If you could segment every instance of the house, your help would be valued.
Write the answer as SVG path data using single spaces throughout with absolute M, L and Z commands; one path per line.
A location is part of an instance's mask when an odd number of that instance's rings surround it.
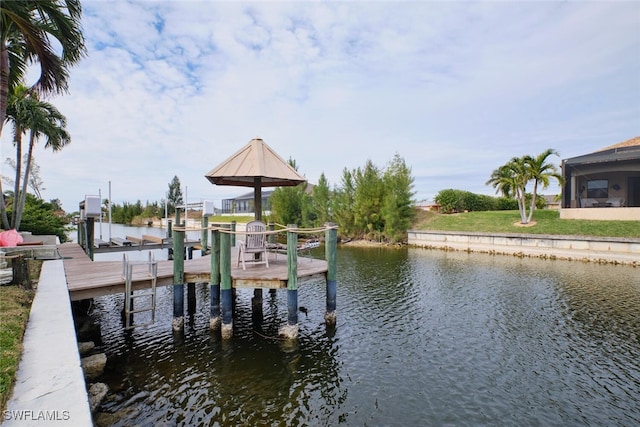
M 252 191 L 230 199 L 223 199 L 222 201 L 221 214 L 244 215 L 250 215 L 255 213 L 254 191 Z M 265 214 L 269 215 L 271 211 L 270 199 L 274 191 L 275 190 L 264 190 L 261 192 L 262 210 Z M 306 183 L 305 191 L 310 195 L 312 193 L 314 185 L 309 183 Z
M 252 191 L 230 199 L 222 199 L 222 214 L 248 215 L 255 213 L 254 192 Z M 261 194 L 263 212 L 270 212 L 271 208 L 269 203 L 273 190 L 263 190 Z
M 561 218 L 614 220 L 640 220 L 640 137 L 636 137 L 621 143 L 610 146 L 589 154 L 566 159 L 562 161 L 562 171 L 565 181 L 563 191 L 561 211 Z

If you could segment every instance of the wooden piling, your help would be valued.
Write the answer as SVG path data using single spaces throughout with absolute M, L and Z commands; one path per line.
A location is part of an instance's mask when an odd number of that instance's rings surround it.
M 204 256 L 208 253 L 208 237 L 209 233 L 208 228 L 208 217 L 203 215 L 201 222 L 201 229 L 202 227 L 201 236 L 201 255 Z
M 336 308 L 337 286 L 337 229 L 334 223 L 328 223 L 324 225 L 328 227 L 325 232 L 325 257 L 327 262 L 326 285 L 326 304 L 325 321 L 327 325 L 335 325 L 336 321 Z
M 231 223 L 231 238 L 230 245 L 231 247 L 235 247 L 236 245 L 236 233 L 235 235 L 237 225 L 235 220 L 232 220 Z
M 174 331 L 182 330 L 184 323 L 184 255 L 184 241 L 185 231 L 173 229 L 173 254 L 181 254 L 173 257 L 173 272 L 174 276 L 173 285 L 173 317 L 172 326 Z
M 226 230 L 220 233 L 220 275 L 221 283 L 220 287 L 221 297 L 222 318 L 221 333 L 223 339 L 231 338 L 233 334 L 233 299 L 231 273 L 231 234 L 227 231 L 231 231 L 229 224 L 222 227 Z
M 220 297 L 220 232 L 214 229 L 211 233 L 211 253 L 210 294 L 210 320 L 209 324 L 211 329 L 219 329 L 221 324 Z
M 297 248 L 297 243 L 298 235 L 296 231 L 289 230 L 287 233 L 287 269 L 288 273 L 287 284 L 287 299 L 288 315 L 287 324 L 279 329 L 279 335 L 287 339 L 295 339 L 298 335 L 298 303 Z M 291 224 L 286 227 L 292 229 L 298 228 L 296 224 Z
M 169 238 L 172 236 L 172 220 L 168 219 L 167 220 L 167 233 L 166 237 Z M 169 247 L 167 251 L 168 251 L 167 254 L 168 255 L 167 259 L 169 260 L 173 260 L 173 248 L 171 247 Z

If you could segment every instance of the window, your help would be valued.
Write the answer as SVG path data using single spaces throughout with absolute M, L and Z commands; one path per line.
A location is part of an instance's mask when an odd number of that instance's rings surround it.
M 608 198 L 608 180 L 591 180 L 587 182 L 587 198 Z

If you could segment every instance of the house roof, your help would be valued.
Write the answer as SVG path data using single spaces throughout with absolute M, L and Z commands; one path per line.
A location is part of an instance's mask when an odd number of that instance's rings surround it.
M 255 138 L 230 157 L 204 176 L 212 183 L 219 185 L 229 185 L 255 187 L 257 182 L 261 187 L 290 186 L 296 185 L 306 181 L 294 168 L 285 161 L 270 147 L 260 138 Z
M 617 144 L 599 150 L 592 153 L 563 160 L 564 164 L 569 165 L 603 163 L 633 160 L 640 160 L 640 136 L 639 136 Z
M 638 147 L 640 150 L 640 136 L 639 136 L 632 138 L 623 142 L 606 147 L 596 151 L 603 151 L 613 149 L 628 147 Z

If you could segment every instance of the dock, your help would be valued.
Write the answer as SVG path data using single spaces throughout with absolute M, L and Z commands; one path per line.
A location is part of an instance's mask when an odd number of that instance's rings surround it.
M 172 327 L 175 332 L 184 329 L 184 302 L 185 284 L 189 295 L 195 283 L 209 283 L 211 311 L 210 328 L 221 330 L 222 338 L 227 339 L 233 335 L 233 289 L 244 288 L 254 288 L 254 295 L 251 304 L 261 318 L 263 289 L 285 289 L 287 293 L 288 323 L 281 327 L 279 334 L 287 339 L 294 339 L 298 333 L 298 286 L 311 280 L 324 279 L 327 293 L 325 319 L 327 325 L 335 325 L 336 313 L 336 268 L 337 226 L 329 224 L 317 229 L 299 229 L 294 224 L 278 231 L 287 235 L 286 256 L 278 256 L 278 250 L 269 251 L 269 245 L 265 244 L 266 236 L 274 232 L 255 229 L 242 234 L 262 237 L 251 242 L 260 241 L 259 251 L 249 252 L 256 262 L 248 262 L 245 242 L 236 248 L 234 224 L 224 224 L 210 228 L 203 217 L 202 241 L 189 242 L 186 238 L 184 226 L 175 227 L 171 239 L 152 236 L 131 237 L 104 245 L 98 244 L 95 250 L 91 233 L 79 240 L 87 244 L 66 243 L 58 246 L 57 250 L 63 260 L 70 300 L 74 301 L 121 293 L 125 295 L 126 328 L 135 327 L 132 315 L 137 312 L 150 311 L 155 315 L 156 287 L 172 285 L 173 294 L 173 314 Z M 109 250 L 116 251 L 151 249 L 147 244 L 168 248 L 170 242 L 173 259 L 166 261 L 155 260 L 150 251 L 148 261 L 129 261 L 125 253 L 121 261 L 93 261 L 93 252 Z M 325 233 L 325 260 L 299 256 L 299 251 L 319 246 L 319 239 L 311 245 L 298 245 L 298 233 Z M 149 297 L 151 304 L 133 309 L 133 300 L 138 297 Z M 196 247 L 204 248 L 202 257 L 192 258 L 192 250 Z M 240 248 L 243 253 L 242 269 L 238 262 Z M 174 254 L 189 254 L 188 258 L 180 256 Z M 206 245 L 211 234 L 211 246 Z M 149 289 L 150 293 L 135 293 Z M 282 251 L 285 247 L 271 246 Z
M 121 293 L 125 291 L 122 261 L 92 261 L 78 243 L 65 243 L 57 246 L 59 252 L 63 259 L 70 299 L 74 301 Z M 233 288 L 253 288 L 286 289 L 288 280 L 287 257 L 270 252 L 269 267 L 262 265 L 253 265 L 244 270 L 237 266 L 237 250 L 231 250 L 231 280 Z M 206 256 L 184 261 L 184 283 L 210 282 L 211 261 L 210 256 Z M 299 256 L 297 266 L 298 277 L 301 283 L 318 278 L 324 279 L 328 261 Z M 172 285 L 174 280 L 173 261 L 158 261 L 157 286 Z M 151 285 L 151 281 L 144 272 L 134 272 L 133 283 L 133 290 L 149 289 Z M 122 250 L 129 250 L 131 246 L 118 248 Z

